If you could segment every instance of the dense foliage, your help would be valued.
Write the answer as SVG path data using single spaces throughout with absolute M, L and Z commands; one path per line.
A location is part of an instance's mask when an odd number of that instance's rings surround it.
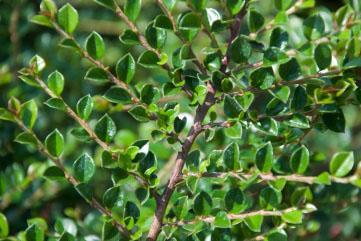
M 7 134 L 15 136 L 15 153 L 0 175 L 1 208 L 0 219 L 0 237 L 9 240 L 39 241 L 48 240 L 256 240 L 278 241 L 307 239 L 312 240 L 328 240 L 342 237 L 348 240 L 359 240 L 361 215 L 359 201 L 361 184 L 361 173 L 357 163 L 359 144 L 352 135 L 360 131 L 358 114 L 361 101 L 360 79 L 361 57 L 360 0 L 350 0 L 333 12 L 324 7 L 315 7 L 315 0 L 229 0 L 225 1 L 205 0 L 156 0 L 152 1 L 130 0 L 119 2 L 112 0 L 94 0 L 96 11 L 106 11 L 106 20 L 116 18 L 122 23 L 119 41 L 100 34 L 107 22 L 97 32 L 90 22 L 82 21 L 90 30 L 85 37 L 77 32 L 83 17 L 70 2 L 59 4 L 52 0 L 41 0 L 39 13 L 31 17 L 31 22 L 49 28 L 50 33 L 60 36 L 59 48 L 51 46 L 29 58 L 25 66 L 17 69 L 20 63 L 11 63 L 12 70 L 1 76 L 1 83 L 8 84 L 12 73 L 22 80 L 22 89 L 7 89 L 8 104 L 0 109 L 2 139 L 7 140 Z M 337 222 L 339 212 L 345 216 L 345 226 Z M 58 71 L 56 62 L 62 57 L 66 59 Z M 27 215 L 21 210 L 40 205 Z M 17 13 L 27 3 L 19 1 Z M 42 40 L 45 46 L 49 41 L 49 36 Z M 19 38 L 15 33 L 12 44 Z M 15 55 L 22 50 L 14 48 Z M 337 143 L 331 149 L 330 142 Z M 3 67 L 0 74 L 8 71 Z

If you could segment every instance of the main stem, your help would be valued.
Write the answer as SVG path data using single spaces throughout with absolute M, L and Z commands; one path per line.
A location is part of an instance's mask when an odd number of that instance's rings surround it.
M 161 230 L 165 213 L 170 199 L 174 191 L 177 184 L 182 178 L 182 170 L 185 163 L 186 158 L 192 146 L 198 135 L 202 132 L 203 128 L 202 123 L 207 114 L 209 109 L 215 104 L 216 100 L 215 98 L 216 90 L 212 83 L 208 81 L 207 88 L 207 94 L 205 100 L 203 104 L 198 106 L 196 112 L 194 123 L 191 128 L 188 134 L 186 139 L 183 144 L 180 152 L 178 152 L 175 165 L 173 172 L 163 193 L 161 197 L 157 202 L 156 212 L 147 237 L 147 241 L 156 241 L 157 238 Z M 240 27 L 241 21 L 245 13 L 245 8 L 236 16 L 236 21 L 232 26 L 230 30 L 231 34 L 229 41 L 228 48 L 232 42 L 239 34 Z M 229 62 L 229 53 L 227 49 L 221 69 L 222 72 L 226 72 Z

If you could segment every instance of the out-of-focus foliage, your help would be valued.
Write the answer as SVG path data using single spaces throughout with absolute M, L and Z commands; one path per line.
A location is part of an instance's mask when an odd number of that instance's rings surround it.
M 361 211 L 359 188 L 361 184 L 359 165 L 361 120 L 359 114 L 361 99 L 359 76 L 361 64 L 360 23 L 361 2 L 357 0 L 337 1 L 290 0 L 142 0 L 50 1 L 0 0 L 0 165 L 0 237 L 12 240 L 120 240 L 220 240 L 361 240 Z

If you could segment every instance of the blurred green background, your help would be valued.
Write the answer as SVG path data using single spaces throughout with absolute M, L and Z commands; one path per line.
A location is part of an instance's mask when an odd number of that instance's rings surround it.
M 64 98 L 73 108 L 78 99 L 86 94 L 97 95 L 104 93 L 109 85 L 101 85 L 84 80 L 85 73 L 91 64 L 58 45 L 60 38 L 53 30 L 38 26 L 29 22 L 29 18 L 37 13 L 40 1 L 30 0 L 0 0 L 0 106 L 6 106 L 9 98 L 14 95 L 22 101 L 34 98 L 40 103 L 45 101 L 46 97 L 41 90 L 36 90 L 17 79 L 17 71 L 26 64 L 34 54 L 40 54 L 47 62 L 47 74 L 57 69 L 64 74 L 66 81 Z M 73 188 L 64 183 L 57 184 L 36 176 L 41 170 L 38 164 L 47 161 L 35 150 L 12 141 L 19 132 L 15 125 L 0 121 L 0 211 L 7 215 L 11 228 L 11 234 L 26 227 L 26 219 L 37 216 L 42 216 L 52 224 L 57 216 L 67 216 L 80 221 L 86 227 L 98 234 L 102 224 L 93 221 L 98 214 L 91 210 L 79 197 Z M 315 205 L 321 209 L 313 214 L 303 229 L 295 229 L 295 233 L 290 233 L 290 240 L 343 240 L 352 241 L 361 240 L 361 210 L 359 190 L 354 187 L 334 184 L 330 187 L 314 187 Z M 83 43 L 87 35 L 94 30 L 101 34 L 106 41 L 107 51 L 104 61 L 106 65 L 113 65 L 126 52 L 131 50 L 121 44 L 118 37 L 126 27 L 112 13 L 88 0 L 55 1 L 60 6 L 69 1 L 76 8 L 81 16 L 76 38 Z M 350 107 L 345 112 L 348 127 L 346 133 L 342 134 L 312 132 L 307 140 L 313 152 L 319 151 L 329 156 L 339 150 L 354 150 L 357 162 L 361 152 L 361 127 L 358 108 Z M 99 118 L 103 112 L 110 110 L 119 130 L 115 142 L 121 146 L 127 146 L 135 140 L 149 138 L 149 124 L 139 125 L 127 113 L 119 111 L 100 98 L 96 103 Z M 35 130 L 42 139 L 56 127 L 60 129 L 63 133 L 68 133 L 74 122 L 62 113 L 50 109 L 43 105 L 40 108 L 40 116 Z M 65 156 L 69 157 L 67 162 L 71 163 L 71 158 L 76 158 L 84 149 L 97 154 L 96 146 L 82 144 L 69 134 L 65 136 L 68 142 Z M 153 0 L 144 0 L 142 13 L 137 25 L 144 29 L 149 21 L 160 12 Z M 137 80 L 163 83 L 168 80 L 164 72 L 158 70 L 151 73 L 143 69 L 136 76 Z M 152 146 L 160 160 L 158 165 L 164 165 L 170 160 L 174 159 L 172 149 L 163 143 L 159 143 Z M 326 7 L 333 12 L 343 5 L 343 1 L 332 0 L 316 1 L 318 7 Z M 110 182 L 110 178 L 104 173 L 96 176 L 97 187 L 95 191 L 101 193 Z M 168 35 L 167 47 L 170 53 L 177 47 L 178 41 L 174 36 Z M 260 0 L 262 11 L 271 15 L 272 11 L 270 1 Z M 313 166 L 323 171 L 328 164 L 321 162 Z M 138 56 L 142 49 L 132 49 Z M 203 48 L 210 40 L 204 40 Z M 225 142 L 221 136 L 218 142 Z M 300 12 L 300 16 L 308 14 Z

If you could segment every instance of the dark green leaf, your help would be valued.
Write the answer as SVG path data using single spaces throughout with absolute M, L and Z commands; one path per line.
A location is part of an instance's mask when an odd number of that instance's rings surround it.
M 235 15 L 240 12 L 243 7 L 245 3 L 245 0 L 228 0 L 226 1 L 227 7 L 233 16 L 234 15 Z
M 106 191 L 103 196 L 103 204 L 108 208 L 112 208 L 115 206 L 120 207 L 122 206 L 124 201 L 123 198 L 123 194 L 120 187 L 118 185 L 107 190 Z
M 273 84 L 275 80 L 275 77 L 273 71 L 271 67 L 266 67 L 268 68 L 260 68 L 252 72 L 250 76 L 251 81 L 251 85 L 255 87 L 258 87 L 262 89 L 266 89 L 270 88 Z
M 242 107 L 237 100 L 232 97 L 228 95 L 226 95 L 224 101 L 224 111 L 225 115 L 231 118 L 238 118 L 240 114 L 242 111 Z
M 100 68 L 95 67 L 90 69 L 89 69 L 86 74 L 84 78 L 85 79 L 95 83 L 96 84 L 101 84 L 99 85 L 109 82 L 108 75 L 104 70 Z
M 146 51 L 142 53 L 138 60 L 138 63 L 144 67 L 147 68 L 154 68 L 159 66 L 158 63 L 160 60 L 156 54 L 154 52 L 150 51 Z
M 73 165 L 73 169 L 75 177 L 81 182 L 89 182 L 90 180 L 93 176 L 95 172 L 95 164 L 92 158 L 86 153 L 85 153 L 76 160 Z
M 120 87 L 116 86 L 113 86 L 105 93 L 103 97 L 107 100 L 113 103 L 123 103 L 121 104 L 131 103 L 131 97 L 129 93 L 124 89 Z
M 167 36 L 167 32 L 163 29 L 154 27 L 153 24 L 155 23 L 151 22 L 146 29 L 145 34 L 146 39 L 150 46 L 156 49 L 161 49 L 164 45 L 166 41 Z
M 259 30 L 264 24 L 265 20 L 263 16 L 263 15 L 256 11 L 256 10 L 253 9 L 249 11 L 248 15 L 247 24 L 248 22 L 248 27 L 250 31 L 251 32 L 255 32 Z
M 193 207 L 195 214 L 200 215 L 209 215 L 212 209 L 212 199 L 207 192 L 201 191 L 196 197 L 194 201 L 194 207 Z
M 113 139 L 116 133 L 116 127 L 114 121 L 110 118 L 108 114 L 105 114 L 97 123 L 95 127 L 95 132 L 98 137 L 103 141 L 107 142 L 108 143 Z
M 227 168 L 231 170 L 237 170 L 235 169 L 239 168 L 239 147 L 237 143 L 230 143 L 232 144 L 228 145 L 224 152 L 223 157 L 224 163 Z
M 245 197 L 242 190 L 238 188 L 235 188 L 228 191 L 225 197 L 225 205 L 227 210 L 232 213 L 239 213 L 243 211 L 246 207 L 245 202 Z
M 180 133 L 184 128 L 185 127 L 187 122 L 187 118 L 185 117 L 184 117 L 181 119 L 177 116 L 174 121 L 174 130 L 176 133 Z
M 294 4 L 294 0 L 274 0 L 275 7 L 279 10 L 282 11 L 284 11 L 288 9 Z
M 303 30 L 304 34 L 307 39 L 312 40 L 318 39 L 324 35 L 325 31 L 325 24 L 323 19 L 320 14 L 316 14 L 309 17 L 304 21 L 303 26 Z
M 292 58 L 292 59 L 285 63 L 280 65 L 278 70 L 279 74 L 283 80 L 288 81 L 292 80 L 296 80 L 301 74 L 301 70 L 300 66 L 295 58 Z
M 303 110 L 303 109 L 307 103 L 307 94 L 305 88 L 301 86 L 299 86 L 295 89 L 291 104 L 292 109 L 296 110 L 294 111 L 299 111 Z
M 267 144 L 257 150 L 256 156 L 256 160 L 255 160 L 257 168 L 261 171 L 266 173 L 271 171 L 273 164 L 274 160 L 273 153 L 273 148 L 271 143 L 269 141 Z
M 35 224 L 30 225 L 25 231 L 25 237 L 26 241 L 44 241 L 44 231 L 39 227 Z
M 90 56 L 95 59 L 99 59 L 103 57 L 105 53 L 105 44 L 103 39 L 97 32 L 93 31 L 87 38 L 85 43 L 86 49 Z
M 77 113 L 81 119 L 87 120 L 90 116 L 92 112 L 94 104 L 93 105 L 93 101 L 90 95 L 87 95 L 83 97 L 78 101 L 76 108 L 77 109 Z
M 314 55 L 315 56 L 315 60 L 319 69 L 322 70 L 327 68 L 331 65 L 332 57 L 332 51 L 329 45 L 327 44 L 321 44 L 316 47 Z
M 129 114 L 132 115 L 133 118 L 140 122 L 145 122 L 149 121 L 149 116 L 145 108 L 141 106 L 135 106 L 129 110 Z
M 66 110 L 66 106 L 63 100 L 59 98 L 51 98 L 47 100 L 44 104 L 53 109 L 60 110 L 60 111 L 64 111 Z
M 35 137 L 31 134 L 27 132 L 23 132 L 18 135 L 17 135 L 15 140 L 13 141 L 23 144 L 28 144 L 36 146 L 37 145 L 37 141 Z
M 47 168 L 44 173 L 44 177 L 50 179 L 48 180 L 57 181 L 64 180 L 65 178 L 64 172 L 58 167 L 56 166 L 51 166 Z
M 277 190 L 272 187 L 266 187 L 260 192 L 259 201 L 261 208 L 270 209 L 277 208 L 280 203 L 281 203 L 282 199 L 282 193 L 278 190 Z
M 134 76 L 136 67 L 135 61 L 131 54 L 129 53 L 128 53 L 117 62 L 116 68 L 116 72 L 119 79 L 126 83 L 130 83 Z
M 335 113 L 326 113 L 322 115 L 322 119 L 327 128 L 335 132 L 337 132 L 341 133 L 345 131 L 345 126 L 346 124 L 344 115 L 342 110 L 340 110 Z
M 230 55 L 232 60 L 237 63 L 243 63 L 247 62 L 249 57 L 250 57 L 252 52 L 252 48 L 248 40 L 243 36 L 238 36 L 232 43 L 230 49 Z
M 197 14 L 190 12 L 188 12 L 180 19 L 179 26 L 181 29 L 190 30 L 197 29 L 201 28 L 201 19 Z
M 145 84 L 141 91 L 141 101 L 147 104 L 148 105 L 156 101 L 160 96 L 159 90 L 153 86 L 149 84 Z
M 154 27 L 163 29 L 172 30 L 173 30 L 173 26 L 172 23 L 167 16 L 163 15 L 158 15 L 155 20 L 154 25 Z
M 48 135 L 45 140 L 45 145 L 50 154 L 54 156 L 58 157 L 62 154 L 64 147 L 64 139 L 61 133 L 56 129 Z
M 112 10 L 115 10 L 116 8 L 114 0 L 93 0 L 100 5 L 101 5 Z

